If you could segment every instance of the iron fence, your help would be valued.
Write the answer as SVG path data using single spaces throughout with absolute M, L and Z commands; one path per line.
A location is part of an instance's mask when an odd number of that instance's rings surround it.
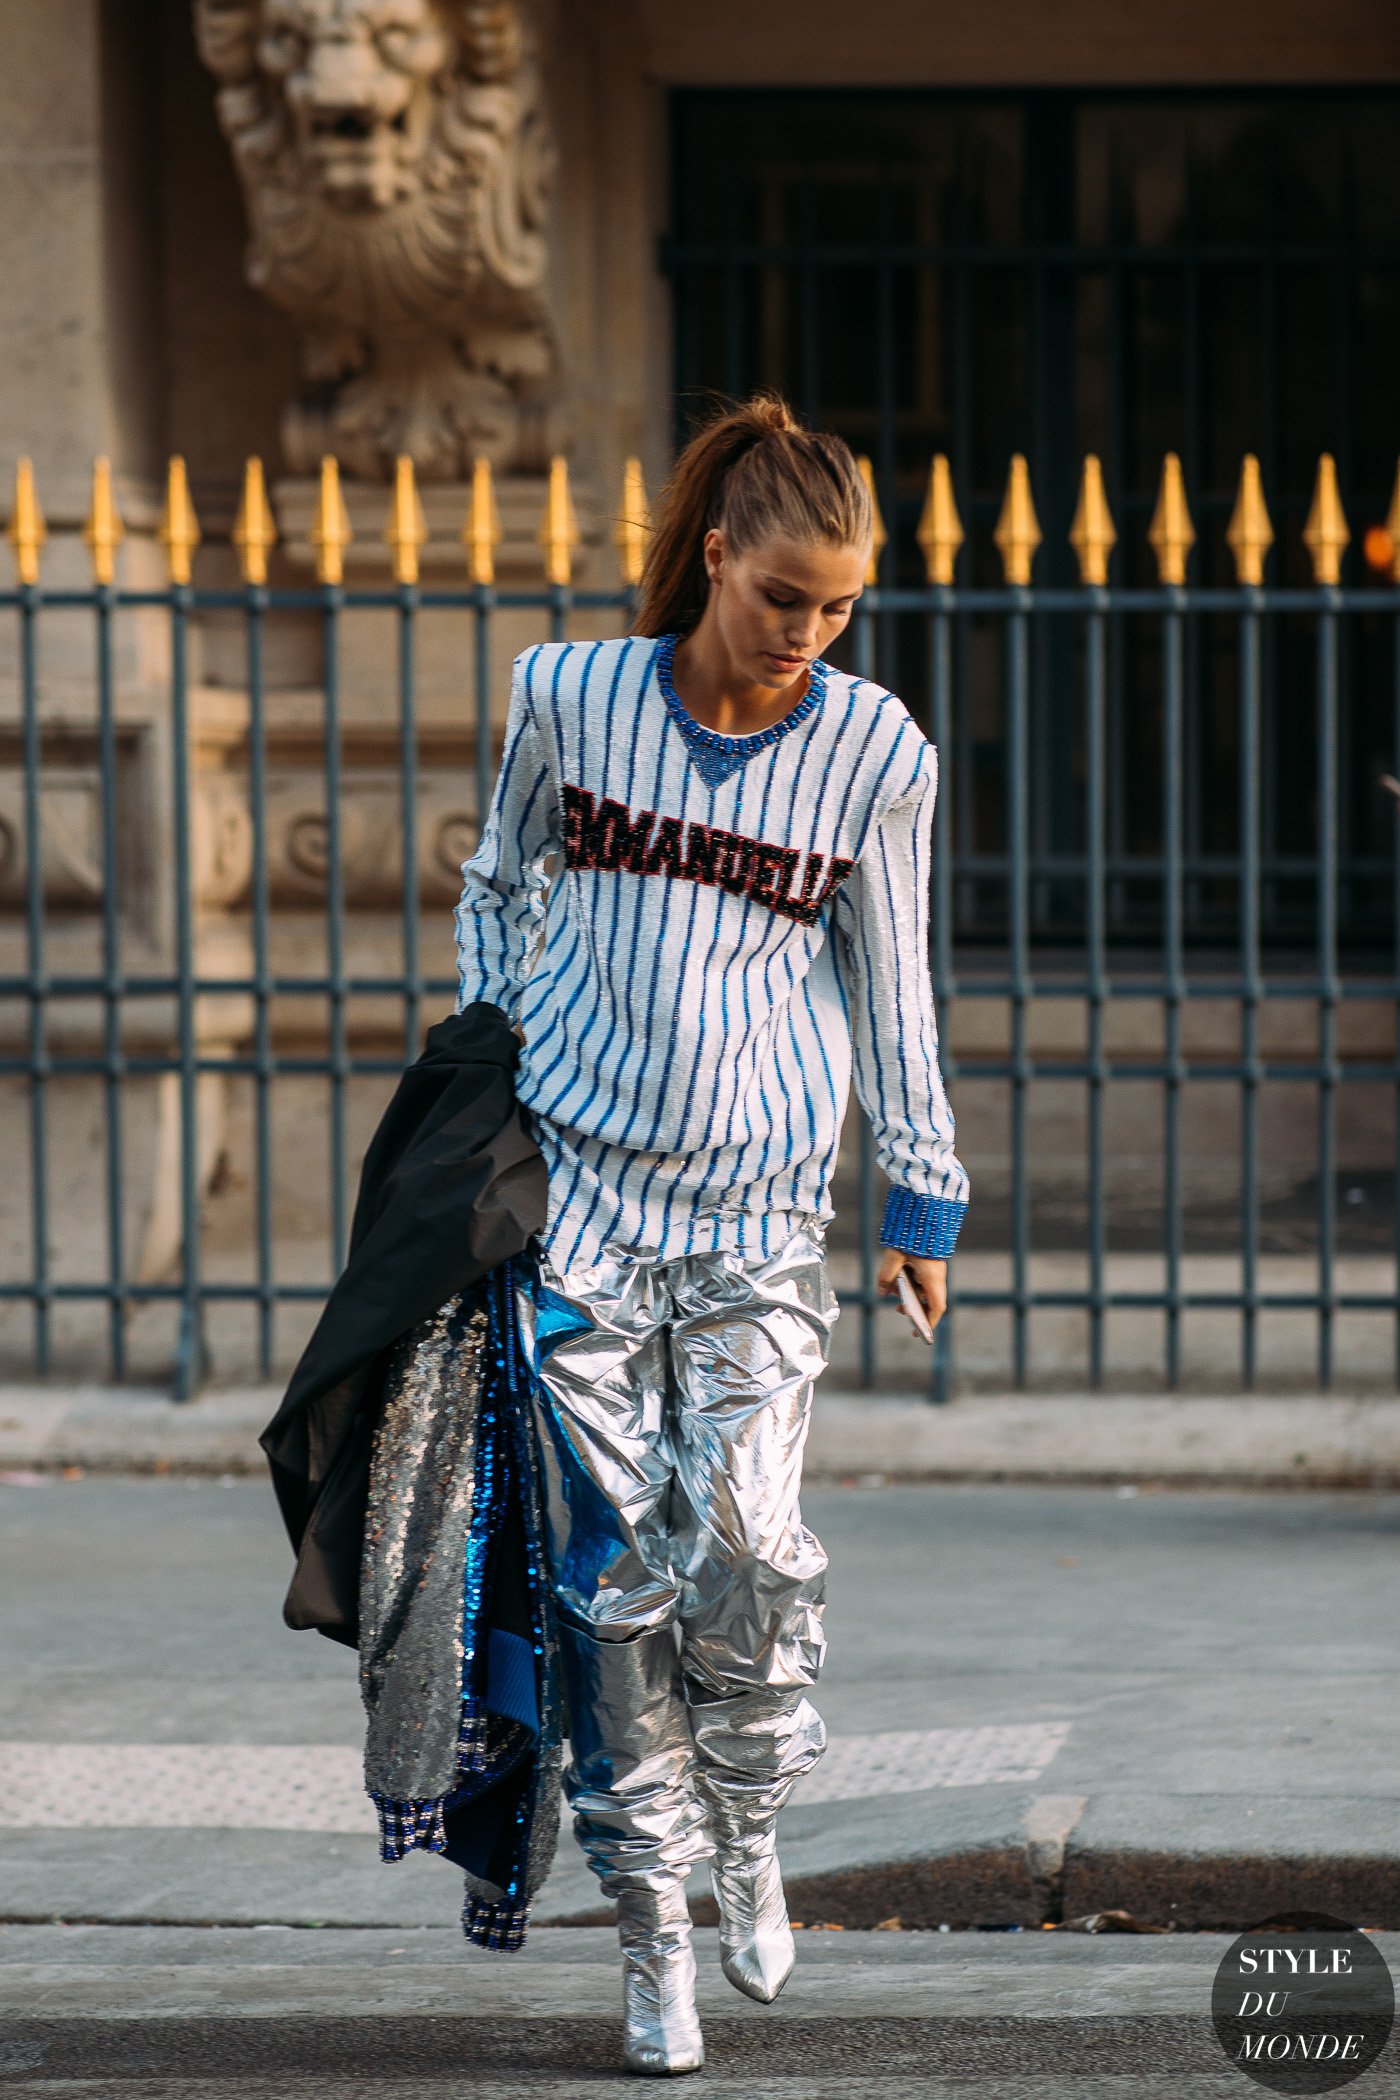
M 1305 1362 L 1290 1340 L 1291 1368 L 1326 1386 L 1355 1371 L 1338 1353 L 1339 1321 L 1380 1321 L 1389 1340 L 1366 1376 L 1400 1378 L 1400 1047 L 1400 859 L 1390 865 L 1392 948 L 1353 955 L 1338 945 L 1339 754 L 1347 728 L 1339 659 L 1363 624 L 1385 631 L 1388 708 L 1400 751 L 1400 484 L 1372 588 L 1340 581 L 1348 528 L 1324 457 L 1306 532 L 1313 586 L 1277 589 L 1263 580 L 1272 534 L 1255 461 L 1246 461 L 1228 537 L 1238 581 L 1209 589 L 1187 581 L 1193 534 L 1178 464 L 1168 458 L 1150 536 L 1160 580 L 1148 589 L 1108 581 L 1114 533 L 1096 460 L 1086 462 L 1073 533 L 1080 583 L 1047 589 L 1032 580 L 1040 534 L 1024 459 L 1015 459 L 994 538 L 1004 577 L 995 588 L 956 581 L 963 535 L 946 460 L 934 461 L 919 538 L 927 582 L 882 586 L 880 549 L 847 639 L 852 666 L 870 677 L 917 631 L 928 673 L 925 726 L 946 757 L 936 820 L 931 956 L 947 1069 L 974 1189 L 965 1254 L 952 1264 L 956 1305 L 940 1329 L 927 1390 L 944 1399 L 990 1320 L 1005 1330 L 1004 1380 L 1037 1383 L 1036 1323 L 1072 1315 L 1082 1336 L 1053 1374 L 1096 1387 L 1123 1379 L 1112 1345 L 1115 1320 L 1155 1323 L 1149 1382 L 1174 1387 L 1194 1374 L 1186 1341 L 1193 1318 L 1232 1324 L 1230 1375 L 1248 1388 L 1269 1371 L 1262 1326 L 1281 1315 L 1313 1328 Z M 364 1124 L 456 991 L 439 958 L 449 919 L 442 872 L 421 880 L 428 736 L 457 802 L 432 817 L 439 842 L 468 848 L 493 783 L 511 617 L 554 635 L 626 629 L 645 530 L 639 472 L 631 465 L 617 530 L 623 585 L 585 590 L 573 581 L 576 534 L 563 462 L 553 467 L 541 533 L 543 585 L 503 588 L 490 475 L 479 468 L 464 531 L 468 580 L 458 588 L 422 580 L 423 516 L 409 463 L 401 461 L 388 526 L 391 583 L 347 583 L 348 517 L 334 461 L 325 462 L 310 536 L 315 582 L 268 581 L 277 528 L 254 461 L 232 538 L 240 577 L 216 589 L 192 580 L 197 529 L 180 461 L 172 463 L 161 534 L 167 577 L 144 588 L 116 579 L 120 523 L 102 462 L 86 532 L 94 581 L 66 589 L 41 582 L 42 517 L 23 464 L 9 531 L 20 579 L 0 600 L 14 627 L 16 672 L 8 754 L 15 787 L 0 998 L 11 1132 L 11 1257 L 0 1300 L 28 1324 L 10 1334 L 9 1369 L 72 1370 L 55 1325 L 73 1307 L 100 1318 L 101 1370 L 118 1381 L 135 1374 L 130 1334 L 143 1308 L 167 1313 L 169 1377 L 183 1398 L 208 1375 L 208 1323 L 233 1308 L 252 1321 L 256 1373 L 271 1377 L 286 1355 L 279 1320 L 312 1314 L 343 1259 Z M 1228 947 L 1191 938 L 1183 818 L 1189 623 L 1205 620 L 1229 640 L 1235 685 L 1237 835 L 1215 873 L 1236 890 L 1236 932 Z M 1260 898 L 1278 874 L 1261 853 L 1261 754 L 1279 635 L 1306 631 L 1313 693 L 1313 845 L 1289 872 L 1308 891 L 1308 951 L 1267 945 Z M 320 827 L 296 872 L 299 938 L 313 931 L 320 955 L 287 948 L 273 824 L 282 701 L 267 662 L 277 622 L 316 634 L 315 719 L 296 730 L 319 775 Z M 860 1383 L 922 1377 L 874 1283 L 879 1192 L 868 1129 L 854 1119 L 837 1276 Z M 1158 739 L 1156 849 L 1127 859 L 1112 852 L 1108 651 L 1124 621 L 1150 637 L 1154 678 L 1133 690 Z M 1050 859 L 1033 849 L 1037 677 L 1059 681 L 1051 732 L 1073 725 L 1071 842 Z M 319 1268 L 275 1216 L 279 1168 L 312 1126 L 325 1177 Z M 1000 811 L 959 807 L 958 733 L 969 705 L 989 711 L 1005 750 Z M 346 630 L 366 615 L 392 628 L 391 708 L 346 714 Z M 448 620 L 466 708 L 428 723 L 421 706 L 420 629 L 429 615 Z M 373 730 L 381 845 L 347 839 L 347 750 Z M 1075 1201 L 1039 1172 L 1041 1106 L 1072 1091 Z M 64 621 L 91 630 L 91 692 L 49 695 L 44 652 Z M 957 941 L 957 889 L 972 880 L 1000 885 L 1004 941 Z M 1200 1216 L 1184 1124 L 1202 1090 L 1232 1106 L 1205 1119 L 1217 1214 Z M 1339 1170 L 1370 1178 L 1385 1217 L 1359 1251 L 1345 1236 Z M 241 676 L 217 688 L 192 673 L 191 652 L 219 625 L 237 633 Z M 52 848 L 77 779 L 90 802 L 87 862 L 66 875 Z M 147 715 L 127 703 L 126 622 L 162 653 Z M 237 1233 L 208 1247 L 221 1172 L 246 1187 Z M 1124 937 L 1110 907 L 1114 883 L 1152 888 L 1158 905 Z M 1054 947 L 1037 937 L 1035 887 L 1052 880 L 1069 900 Z M 1116 1128 L 1153 1164 L 1145 1200 L 1117 1173 Z M 219 1146 L 207 1139 L 213 1088 L 239 1088 L 248 1110 L 232 1136 L 225 1093 Z M 1281 1254 L 1271 1190 L 1281 1151 L 1294 1195 Z M 144 1082 L 156 1106 L 134 1163 L 131 1102 Z M 359 941 L 360 893 L 380 901 L 373 943 Z M 101 1103 L 90 1129 L 72 1107 L 79 1082 Z M 1370 1107 L 1339 1139 L 1339 1107 L 1355 1094 Z M 1288 1103 L 1281 1136 L 1264 1113 L 1272 1088 Z M 147 1180 L 147 1214 L 133 1227 L 132 1185 Z M 291 1138 L 277 1104 L 298 1088 Z

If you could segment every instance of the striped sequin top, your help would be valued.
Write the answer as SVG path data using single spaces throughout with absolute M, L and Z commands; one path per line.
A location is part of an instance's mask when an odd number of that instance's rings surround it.
M 791 715 L 754 737 L 727 738 L 701 728 L 679 704 L 668 674 L 672 640 L 631 639 L 537 645 L 515 661 L 501 770 L 478 850 L 465 864 L 456 921 L 458 1008 L 483 999 L 503 1007 L 524 1034 L 517 1086 L 550 1170 L 545 1249 L 556 1271 L 590 1263 L 606 1248 L 651 1260 L 725 1248 L 764 1256 L 798 1223 L 830 1223 L 829 1187 L 852 1078 L 875 1133 L 877 1160 L 892 1184 L 880 1232 L 884 1243 L 927 1254 L 951 1254 L 968 1195 L 940 1070 L 928 957 L 928 900 L 936 754 L 899 699 L 875 684 L 818 664 Z

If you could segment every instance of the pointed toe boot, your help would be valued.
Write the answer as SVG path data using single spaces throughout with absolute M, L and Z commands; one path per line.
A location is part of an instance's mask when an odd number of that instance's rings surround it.
M 673 1881 L 656 1890 L 646 1888 L 621 1892 L 618 1898 L 619 1937 L 624 1959 L 624 2061 L 628 2072 L 656 2076 L 678 2075 L 700 2069 L 705 2059 L 695 1999 L 696 1969 L 691 1939 L 691 1924 L 683 1882 Z
M 719 1932 L 722 1971 L 735 1987 L 758 2002 L 772 2003 L 791 1974 L 795 1959 L 795 1942 L 789 1921 L 775 1841 L 771 1832 L 763 1844 L 749 1847 L 737 1857 L 718 1852 L 711 1864 L 710 1877 L 720 1917 Z

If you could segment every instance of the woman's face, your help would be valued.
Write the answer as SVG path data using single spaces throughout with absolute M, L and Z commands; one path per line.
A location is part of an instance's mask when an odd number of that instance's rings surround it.
M 799 680 L 809 662 L 821 655 L 847 625 L 863 586 L 869 548 L 800 544 L 785 537 L 774 537 L 740 554 L 728 547 L 720 527 L 706 533 L 704 549 L 711 590 L 707 610 L 714 618 L 734 675 L 777 691 Z

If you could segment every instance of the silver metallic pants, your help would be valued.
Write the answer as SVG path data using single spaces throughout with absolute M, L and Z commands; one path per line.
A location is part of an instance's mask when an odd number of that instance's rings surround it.
M 801 1520 L 798 1491 L 812 1399 L 838 1309 L 819 1234 L 802 1227 L 770 1258 L 716 1252 L 655 1263 L 617 1255 L 561 1274 L 543 1261 L 541 1308 L 521 1297 L 521 1326 L 539 1361 L 539 1436 L 547 1498 L 546 1525 L 570 1721 L 571 1758 L 563 1777 L 579 1841 L 606 1894 L 664 1886 L 717 1849 L 741 1852 L 770 1829 L 795 1782 L 824 1752 L 826 1729 L 806 1694 L 822 1665 L 825 1551 Z

